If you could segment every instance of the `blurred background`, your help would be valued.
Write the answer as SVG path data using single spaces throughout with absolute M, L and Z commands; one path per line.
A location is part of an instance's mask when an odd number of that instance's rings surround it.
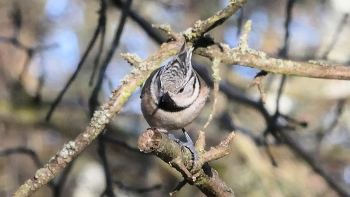
M 121 57 L 120 53 L 134 53 L 142 59 L 157 51 L 161 42 L 166 40 L 165 34 L 149 26 L 153 24 L 169 24 L 174 31 L 181 32 L 194 25 L 197 20 L 204 20 L 227 5 L 229 0 L 155 0 L 133 1 L 126 23 L 122 25 L 122 6 L 130 0 L 34 0 L 30 1 L 0 0 L 0 196 L 9 196 L 26 180 L 33 177 L 36 170 L 47 162 L 64 144 L 73 139 L 89 124 L 92 100 L 101 103 L 107 102 L 109 94 L 133 68 Z M 208 147 L 218 145 L 232 130 L 237 132 L 231 146 L 232 151 L 229 155 L 211 164 L 237 196 L 262 197 L 292 197 L 296 196 L 315 197 L 350 196 L 350 107 L 348 103 L 350 95 L 350 81 L 316 79 L 268 74 L 263 80 L 266 94 L 266 104 L 262 104 L 259 91 L 256 87 L 248 88 L 259 70 L 237 65 L 222 65 L 220 69 L 221 81 L 216 114 L 212 123 L 205 129 Z M 47 185 L 32 196 L 72 196 L 76 197 L 111 196 L 167 196 L 182 179 L 180 174 L 155 156 L 139 153 L 137 149 L 137 138 L 148 126 L 140 112 L 139 88 L 108 127 L 104 134 L 84 150 L 67 169 Z M 248 0 L 243 9 L 237 12 L 222 25 L 209 32 L 216 42 L 236 47 L 241 33 L 241 28 L 248 19 L 252 20 L 252 29 L 249 36 L 249 47 L 262 51 L 272 57 L 303 61 L 314 60 L 344 65 L 350 65 L 350 21 L 348 15 L 350 11 L 350 2 L 338 0 L 275 1 L 271 0 L 254 1 Z M 186 128 L 194 139 L 207 121 L 213 99 L 211 95 L 205 108 L 196 120 Z M 211 63 L 208 59 L 194 55 L 195 67 L 212 87 Z M 195 187 L 187 185 L 173 196 L 205 196 Z M 68 87 L 49 119 L 48 113 L 66 85 Z M 287 29 L 285 28 L 288 6 L 292 13 Z M 92 92 L 99 89 L 98 97 Z M 90 42 L 95 44 L 87 51 Z M 85 53 L 86 61 L 80 63 Z M 121 37 L 116 36 L 119 29 Z M 91 42 L 95 34 L 96 40 Z

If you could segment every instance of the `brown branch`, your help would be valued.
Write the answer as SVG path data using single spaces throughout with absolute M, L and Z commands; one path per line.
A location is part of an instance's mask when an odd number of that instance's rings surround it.
M 187 184 L 187 180 L 184 179 L 183 181 L 179 182 L 179 183 L 173 191 L 169 193 L 169 196 L 173 196 L 176 192 L 180 191 L 181 188 Z
M 217 12 L 211 17 L 203 21 L 199 20 L 195 23 L 194 27 L 188 28 L 188 29 L 184 31 L 183 35 L 188 39 L 185 40 L 190 40 L 194 42 L 201 38 L 205 33 L 216 27 L 220 25 L 234 13 L 242 7 L 247 0 L 231 0 L 228 6 L 222 10 Z
M 221 180 L 216 170 L 210 167 L 208 163 L 210 161 L 216 160 L 228 154 L 230 151 L 229 145 L 234 136 L 233 132 L 217 146 L 212 148 L 208 151 L 204 151 L 205 139 L 204 132 L 199 132 L 199 138 L 196 143 L 196 147 L 199 157 L 197 163 L 193 166 L 191 151 L 186 148 L 182 150 L 179 144 L 171 139 L 165 134 L 155 129 L 149 128 L 139 137 L 138 146 L 141 151 L 154 154 L 182 174 L 185 180 L 180 183 L 176 190 L 171 193 L 172 194 L 180 189 L 184 185 L 185 181 L 198 187 L 205 195 L 210 196 L 230 197 L 234 196 L 232 189 L 227 186 L 225 182 Z
M 223 63 L 234 65 L 242 65 L 261 70 L 264 70 L 269 73 L 291 75 L 314 78 L 335 79 L 346 80 L 350 80 L 350 67 L 341 65 L 337 65 L 325 63 L 318 62 L 311 60 L 308 62 L 293 61 L 289 60 L 284 60 L 268 57 L 264 52 L 257 51 L 250 49 L 242 51 L 238 48 L 231 48 L 226 44 L 220 44 L 220 46 L 214 45 L 209 46 L 205 48 L 198 48 L 195 53 L 202 56 L 207 57 L 212 60 L 216 58 L 220 58 Z
M 129 64 L 136 67 L 140 64 L 141 60 L 137 55 L 128 53 L 124 53 L 126 54 L 120 54 Z
M 257 86 L 257 87 L 259 91 L 261 96 L 261 100 L 264 105 L 266 102 L 266 94 L 264 90 L 264 85 L 262 84 L 262 80 L 268 73 L 265 71 L 263 70 L 261 71 L 255 76 L 253 82 L 247 87 L 249 88 L 253 88 L 251 87 Z

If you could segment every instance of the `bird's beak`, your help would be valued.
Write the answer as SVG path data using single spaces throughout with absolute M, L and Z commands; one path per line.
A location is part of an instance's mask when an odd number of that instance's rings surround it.
M 167 92 L 163 94 L 161 98 L 161 101 L 164 102 L 171 100 L 170 99 L 169 93 Z

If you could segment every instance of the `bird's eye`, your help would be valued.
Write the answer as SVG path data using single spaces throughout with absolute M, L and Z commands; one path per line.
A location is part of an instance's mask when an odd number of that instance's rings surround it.
M 180 93 L 182 93 L 184 91 L 184 87 L 180 89 L 179 92 Z

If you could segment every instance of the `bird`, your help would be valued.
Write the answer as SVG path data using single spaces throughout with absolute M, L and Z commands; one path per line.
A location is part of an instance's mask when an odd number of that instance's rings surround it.
M 179 52 L 174 56 L 170 60 L 165 66 L 160 67 L 152 72 L 143 85 L 141 92 L 141 108 L 143 115 L 149 126 L 158 130 L 166 133 L 170 130 L 182 130 L 188 143 L 183 143 L 180 145 L 184 145 L 190 149 L 193 154 L 195 154 L 194 146 L 192 147 L 193 142 L 187 133 L 184 128 L 194 121 L 194 120 L 201 112 L 206 102 L 209 93 L 209 89 L 207 85 L 197 72 L 193 69 L 191 61 L 194 48 L 192 46 L 186 49 L 186 43 L 185 41 Z M 179 140 L 173 140 L 179 142 Z

